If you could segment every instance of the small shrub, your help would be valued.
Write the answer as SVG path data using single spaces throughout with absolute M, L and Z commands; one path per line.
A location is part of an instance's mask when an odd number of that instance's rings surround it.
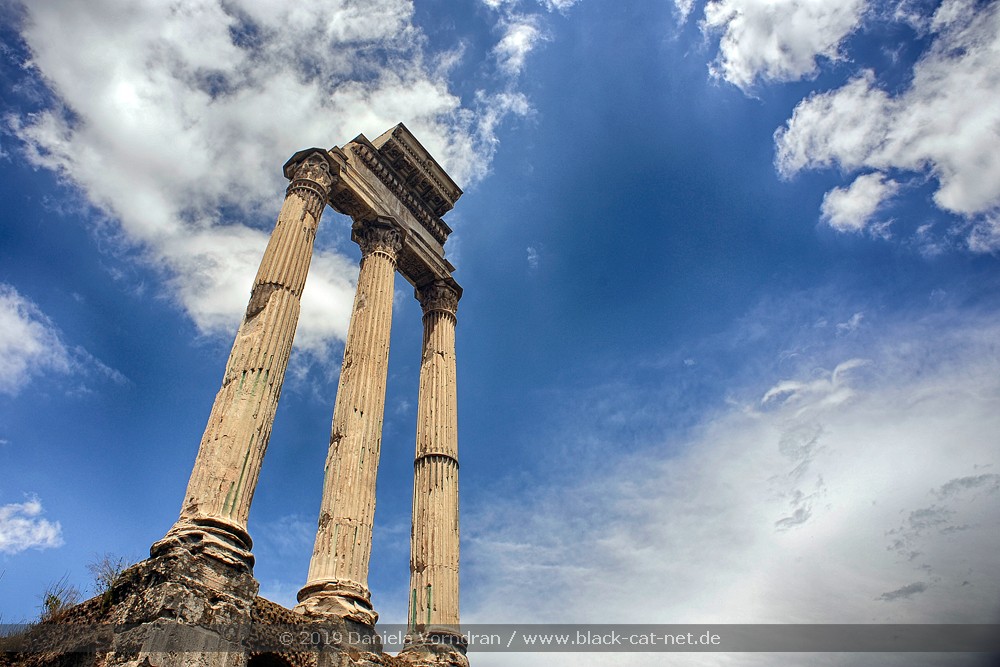
M 87 565 L 87 569 L 92 574 L 94 585 L 94 591 L 96 595 L 106 595 L 118 581 L 122 574 L 131 564 L 127 558 L 108 553 L 99 556 L 95 556 L 94 560 Z
M 78 588 L 68 583 L 68 576 L 65 575 L 57 581 L 48 585 L 42 594 L 42 601 L 40 613 L 40 620 L 45 621 L 52 619 L 69 608 L 80 602 L 81 594 Z

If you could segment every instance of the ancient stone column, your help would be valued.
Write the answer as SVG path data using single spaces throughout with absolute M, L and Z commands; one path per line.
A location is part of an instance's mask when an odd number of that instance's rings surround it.
M 372 538 L 377 470 L 379 461 L 386 386 L 396 258 L 402 246 L 402 234 L 390 218 L 378 218 L 373 222 L 356 226 L 352 236 L 362 249 L 361 267 L 336 398 L 317 533 L 306 585 L 299 591 L 296 611 L 314 616 L 337 616 L 373 626 L 378 618 L 371 605 L 367 581 Z
M 459 628 L 459 539 L 457 409 L 455 345 L 456 313 L 460 292 L 455 284 L 439 280 L 417 291 L 416 295 L 424 311 L 423 321 L 424 329 L 418 401 L 411 546 L 411 577 L 409 608 L 410 645 L 431 639 L 462 640 Z
M 249 510 L 271 430 L 299 316 L 300 300 L 309 268 L 317 227 L 334 179 L 327 151 L 316 149 L 312 152 L 303 151 L 285 166 L 285 174 L 291 178 L 282 207 L 253 284 L 250 300 L 236 338 L 203 436 L 178 519 L 165 538 L 152 547 L 153 556 L 175 546 L 196 545 L 197 550 L 232 564 L 252 568 L 251 541 L 246 531 Z

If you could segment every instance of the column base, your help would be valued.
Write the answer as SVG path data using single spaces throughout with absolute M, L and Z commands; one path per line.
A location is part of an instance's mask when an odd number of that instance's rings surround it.
M 398 659 L 405 661 L 414 667 L 469 667 L 469 661 L 466 654 L 467 648 L 467 640 L 454 626 L 426 626 L 407 636 L 403 650 L 397 655 Z
M 150 558 L 165 556 L 173 552 L 189 557 L 201 557 L 217 561 L 224 566 L 252 573 L 255 559 L 251 551 L 253 542 L 245 529 L 221 520 L 207 517 L 195 518 L 181 518 L 175 523 L 164 537 L 150 547 Z
M 260 586 L 253 576 L 250 537 L 240 528 L 207 519 L 185 520 L 178 521 L 165 537 L 150 548 L 151 557 L 127 569 L 108 593 L 115 629 L 112 648 L 104 663 L 108 667 L 146 664 L 161 667 L 243 667 L 248 660 L 242 644 L 250 627 L 253 605 Z
M 348 580 L 332 580 L 306 584 L 297 595 L 299 604 L 294 607 L 295 612 L 314 618 L 321 618 L 333 616 L 353 621 L 373 628 L 378 618 L 370 602 L 370 593 L 367 588 Z

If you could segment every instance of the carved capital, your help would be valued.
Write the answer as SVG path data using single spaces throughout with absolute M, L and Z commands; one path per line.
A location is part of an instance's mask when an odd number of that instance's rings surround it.
M 323 189 L 324 193 L 327 194 L 334 181 L 334 177 L 331 173 L 329 164 L 323 155 L 317 152 L 310 155 L 298 165 L 294 172 L 292 182 L 299 181 L 308 181 Z
M 307 201 L 307 208 L 314 217 L 318 219 L 326 203 L 336 178 L 331 172 L 329 162 L 321 152 L 313 152 L 299 163 L 294 165 L 290 183 L 286 192 L 286 196 L 298 195 Z
M 366 257 L 373 253 L 380 252 L 387 255 L 394 261 L 402 247 L 402 235 L 397 229 L 386 226 L 369 224 L 355 230 L 355 239 L 361 248 L 362 256 Z
M 443 311 L 455 315 L 457 311 L 458 302 L 460 297 L 459 293 L 447 282 L 439 280 L 415 291 L 415 295 L 422 307 L 424 314 L 436 311 Z

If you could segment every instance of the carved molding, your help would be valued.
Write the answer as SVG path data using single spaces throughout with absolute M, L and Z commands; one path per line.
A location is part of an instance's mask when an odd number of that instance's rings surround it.
M 402 183 L 395 177 L 387 166 L 383 164 L 376 152 L 367 146 L 359 144 L 353 144 L 350 149 L 362 162 L 413 214 L 424 228 L 430 232 L 433 238 L 443 245 L 451 231 L 444 222 L 430 212 L 422 202 Z
M 457 311 L 459 296 L 458 292 L 444 281 L 436 281 L 425 287 L 416 290 L 415 294 L 425 314 L 436 311 L 446 312 L 454 316 Z
M 370 215 L 369 209 L 361 203 L 359 199 L 348 189 L 343 189 L 337 188 L 331 194 L 329 200 L 334 209 L 356 220 L 360 219 L 364 219 Z
M 454 455 L 438 452 L 429 452 L 416 456 L 413 467 L 417 468 L 424 464 L 431 464 L 435 462 L 441 463 L 456 470 L 460 468 L 458 459 Z
M 435 164 L 432 159 L 426 159 L 415 150 L 402 136 L 404 131 L 397 128 L 387 142 L 379 149 L 380 153 L 386 154 L 395 164 L 401 161 L 413 166 L 420 181 L 419 185 L 425 192 L 423 196 L 436 215 L 441 215 L 452 208 L 455 202 L 462 194 L 460 190 L 453 190 L 434 173 Z M 410 180 L 409 174 L 406 180 Z

